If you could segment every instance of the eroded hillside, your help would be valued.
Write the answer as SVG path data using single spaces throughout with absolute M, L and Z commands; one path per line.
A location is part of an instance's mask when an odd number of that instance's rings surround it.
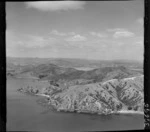
M 144 102 L 143 87 L 143 75 L 138 76 L 134 77 L 119 79 L 113 79 L 106 81 L 93 83 L 81 84 L 79 83 L 75 85 L 71 85 L 68 87 L 60 87 L 60 85 L 56 83 L 52 83 L 49 87 L 41 89 L 37 89 L 29 88 L 31 87 L 19 89 L 19 91 L 26 92 L 34 94 L 42 94 L 47 95 L 49 100 L 49 104 L 59 111 L 68 111 L 77 112 L 92 113 L 105 114 L 112 113 L 116 113 L 117 111 L 126 110 L 143 111 Z

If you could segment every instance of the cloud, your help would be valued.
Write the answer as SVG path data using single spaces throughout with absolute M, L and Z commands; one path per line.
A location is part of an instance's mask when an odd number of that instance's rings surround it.
M 72 37 L 66 39 L 66 41 L 86 41 L 87 39 L 87 38 L 78 34 L 76 35 L 75 35 Z
M 115 38 L 128 37 L 133 37 L 135 34 L 131 32 L 126 29 L 122 28 L 115 28 L 113 29 L 107 29 L 107 32 L 109 32 L 113 33 L 113 37 Z
M 102 38 L 104 38 L 108 36 L 105 34 L 103 34 L 95 32 L 91 32 L 89 33 L 93 36 L 96 36 Z
M 66 36 L 68 34 L 60 32 L 59 32 L 56 30 L 52 30 L 51 33 L 52 34 L 60 36 Z
M 134 35 L 134 33 L 127 31 L 116 31 L 113 36 L 114 38 L 127 37 L 133 37 Z
M 68 35 L 76 35 L 76 33 L 74 32 L 69 32 Z
M 137 18 L 137 23 L 141 24 L 142 26 L 144 23 L 144 18 L 139 18 L 138 20 Z
M 142 41 L 139 41 L 135 42 L 135 44 L 143 45 L 143 42 Z
M 63 36 L 72 35 L 76 35 L 76 33 L 74 32 L 66 32 L 68 33 L 57 31 L 59 30 L 53 30 L 52 29 L 51 34 L 59 36 Z
M 135 46 L 140 46 L 144 47 L 144 37 L 142 36 L 138 37 L 136 37 L 132 44 Z
M 107 29 L 108 32 L 113 32 L 113 37 L 115 38 L 128 37 L 133 37 L 135 34 L 131 32 L 126 29 L 122 28 L 116 28 L 112 29 Z
M 17 42 L 18 40 L 16 36 L 14 31 L 8 30 L 6 30 L 6 48 L 15 48 L 17 46 Z
M 24 46 L 29 48 L 36 47 L 45 47 L 47 44 L 43 37 L 39 36 L 29 36 L 29 40 L 28 40 L 22 44 L 24 45 Z
M 121 28 L 116 28 L 112 29 L 107 29 L 108 32 L 112 32 L 121 31 L 125 31 L 127 29 Z
M 11 31 L 6 31 L 6 38 L 7 48 L 12 48 L 10 49 L 14 48 L 12 49 L 17 48 L 43 48 L 54 44 L 58 42 L 58 40 L 54 38 L 50 37 L 46 37 L 42 36 L 32 35 L 18 34 Z
M 55 44 L 57 41 L 57 39 L 49 37 L 46 38 L 46 37 L 31 35 L 27 37 L 25 41 L 24 41 L 22 46 L 29 48 L 42 48 Z
M 68 10 L 72 10 L 83 9 L 83 6 L 87 3 L 83 1 L 39 1 L 37 2 L 25 2 L 28 8 L 35 8 L 42 11 L 54 11 L 63 10 L 67 11 Z

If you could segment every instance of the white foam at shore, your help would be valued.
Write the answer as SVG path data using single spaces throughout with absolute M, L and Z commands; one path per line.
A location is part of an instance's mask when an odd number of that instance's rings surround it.
M 39 96 L 44 96 L 49 98 L 50 96 L 49 95 L 41 94 L 35 94 Z
M 135 111 L 131 110 L 133 111 L 129 110 L 120 110 L 122 111 L 117 111 L 116 113 L 129 114 L 144 114 L 144 112 L 140 111 Z

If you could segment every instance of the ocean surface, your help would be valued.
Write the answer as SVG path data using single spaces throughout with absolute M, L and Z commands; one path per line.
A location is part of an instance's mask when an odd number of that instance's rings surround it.
M 126 115 L 125 114 L 119 115 L 97 115 L 83 114 L 71 113 L 57 112 L 49 110 L 48 110 L 35 102 L 42 97 L 26 95 L 18 92 L 16 90 L 21 87 L 28 84 L 32 84 L 36 83 L 35 80 L 27 79 L 22 79 L 8 78 L 7 81 L 7 130 L 10 131 L 32 131 L 53 132 L 70 132 L 91 131 L 102 131 L 107 130 L 105 131 L 116 130 L 132 130 L 143 129 L 144 127 L 144 117 L 145 116 L 136 114 L 130 115 L 132 114 Z M 38 84 L 40 84 L 39 81 Z

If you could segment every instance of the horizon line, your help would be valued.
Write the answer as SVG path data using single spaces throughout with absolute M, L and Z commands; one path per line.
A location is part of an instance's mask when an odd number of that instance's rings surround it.
M 141 59 L 143 60 L 129 59 L 95 59 L 81 58 L 73 58 L 59 57 L 19 57 L 15 56 L 17 57 L 13 56 L 6 56 L 6 58 L 31 58 L 44 59 L 75 59 L 84 60 L 88 60 L 101 61 L 135 61 L 142 62 L 145 60 Z

